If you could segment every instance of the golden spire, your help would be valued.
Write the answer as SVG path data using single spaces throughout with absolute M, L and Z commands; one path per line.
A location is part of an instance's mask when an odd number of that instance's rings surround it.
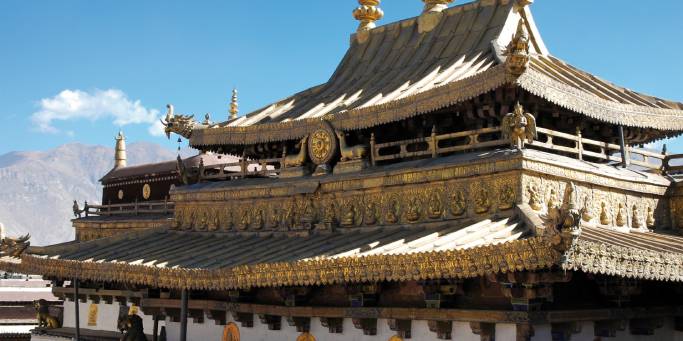
M 378 7 L 381 1 L 379 0 L 358 0 L 360 6 L 353 11 L 353 15 L 356 20 L 360 21 L 360 24 L 357 30 L 358 32 L 367 31 L 372 29 L 376 27 L 375 21 L 380 20 L 384 15 L 382 9 Z
M 229 115 L 230 120 L 236 119 L 238 116 L 239 111 L 238 106 L 238 92 L 236 88 L 233 88 L 231 101 L 229 113 L 230 113 L 230 117 Z
M 449 4 L 455 1 L 453 0 L 422 0 L 425 4 L 424 8 L 423 13 L 434 12 L 441 12 L 446 9 L 447 9 Z
M 115 168 L 121 168 L 127 166 L 127 159 L 126 150 L 125 137 L 122 131 L 119 131 L 118 135 L 115 138 L 116 142 L 115 149 Z

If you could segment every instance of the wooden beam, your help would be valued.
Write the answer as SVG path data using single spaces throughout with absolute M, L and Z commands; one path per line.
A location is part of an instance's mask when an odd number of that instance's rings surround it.
M 296 307 L 243 303 L 231 303 L 223 301 L 205 300 L 191 300 L 188 308 L 192 310 L 215 311 L 225 311 L 237 314 L 275 315 L 280 316 L 332 318 L 373 319 L 397 319 L 435 321 L 452 321 L 490 323 L 519 323 L 519 321 L 528 321 L 534 324 L 543 324 L 585 321 L 603 321 L 614 320 L 618 317 L 626 319 L 668 317 L 683 316 L 683 306 L 636 308 L 615 308 L 553 311 L 520 312 L 505 310 L 476 310 L 454 309 L 408 308 L 356 307 L 320 307 L 302 306 Z M 180 309 L 180 300 L 174 299 L 157 299 L 147 298 L 141 300 L 141 308 L 155 308 Z

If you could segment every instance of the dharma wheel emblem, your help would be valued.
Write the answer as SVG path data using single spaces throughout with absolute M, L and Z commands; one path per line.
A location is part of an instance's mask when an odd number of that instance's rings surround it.
M 143 196 L 144 199 L 146 200 L 150 198 L 151 194 L 151 188 L 149 184 L 144 184 L 142 192 Z
M 311 134 L 308 142 L 309 158 L 317 165 L 322 165 L 331 162 L 337 151 L 338 143 L 333 129 L 328 123 L 324 123 Z

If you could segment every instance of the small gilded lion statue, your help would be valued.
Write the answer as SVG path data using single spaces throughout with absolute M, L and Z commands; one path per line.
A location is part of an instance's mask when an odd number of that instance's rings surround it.
M 46 300 L 41 299 L 34 302 L 34 307 L 37 313 L 38 327 L 39 328 L 53 329 L 61 327 L 59 320 L 49 314 L 49 306 Z
M 501 124 L 502 138 L 510 140 L 510 145 L 514 148 L 520 149 L 524 148 L 525 142 L 532 143 L 537 136 L 536 121 L 533 115 L 525 111 L 521 104 L 518 102 L 515 107 L 514 112 L 505 115 Z

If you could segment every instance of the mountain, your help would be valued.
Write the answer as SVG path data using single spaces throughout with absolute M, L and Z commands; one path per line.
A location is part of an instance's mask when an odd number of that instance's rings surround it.
M 48 151 L 12 152 L 0 156 L 0 222 L 4 224 L 8 236 L 15 236 L 30 233 L 32 245 L 46 245 L 73 240 L 74 232 L 71 224 L 73 200 L 77 200 L 82 205 L 85 200 L 94 204 L 101 200 L 101 187 L 98 180 L 112 168 L 114 163 L 114 150 L 111 148 L 74 143 L 64 145 Z M 127 144 L 128 165 L 132 165 L 172 160 L 176 159 L 176 153 L 156 144 L 143 142 Z

